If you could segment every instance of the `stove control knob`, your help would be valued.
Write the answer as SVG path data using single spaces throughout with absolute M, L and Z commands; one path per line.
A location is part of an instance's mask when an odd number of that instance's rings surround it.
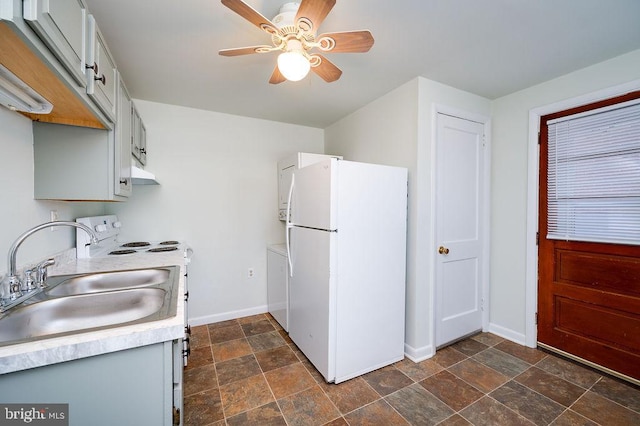
M 107 228 L 105 224 L 95 225 L 95 231 L 98 232 L 104 232 L 108 229 Z
M 121 227 L 121 222 L 119 221 L 117 221 L 112 223 L 112 227 L 117 229 Z

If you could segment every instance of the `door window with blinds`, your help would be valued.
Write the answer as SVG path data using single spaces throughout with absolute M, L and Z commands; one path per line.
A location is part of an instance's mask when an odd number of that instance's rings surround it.
M 634 100 L 548 121 L 548 216 L 548 239 L 640 245 L 640 98 Z

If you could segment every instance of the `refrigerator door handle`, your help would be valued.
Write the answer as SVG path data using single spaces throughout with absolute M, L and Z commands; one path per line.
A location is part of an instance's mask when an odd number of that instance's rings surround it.
M 286 236 L 286 243 L 287 257 L 289 265 L 289 272 L 291 278 L 293 275 L 293 269 L 291 257 L 290 242 L 290 231 L 293 226 L 290 220 L 291 206 L 292 197 L 294 185 L 295 177 L 295 172 L 291 178 L 291 182 L 289 190 L 287 206 L 286 215 L 286 230 L 285 234 Z

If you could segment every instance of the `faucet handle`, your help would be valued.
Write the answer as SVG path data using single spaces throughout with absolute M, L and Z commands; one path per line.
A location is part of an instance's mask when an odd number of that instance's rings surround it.
M 46 288 L 47 272 L 47 268 L 55 264 L 55 259 L 51 258 L 44 261 L 37 265 L 37 272 L 36 279 L 37 285 L 42 288 Z
M 22 296 L 21 288 L 21 284 L 20 280 L 18 276 L 13 275 L 8 277 L 9 294 L 9 298 L 10 300 L 14 300 L 21 296 Z
M 22 290 L 24 290 L 28 292 L 35 290 L 36 288 L 34 281 L 33 275 L 35 271 L 34 269 L 28 269 L 24 271 L 25 277 L 23 284 Z

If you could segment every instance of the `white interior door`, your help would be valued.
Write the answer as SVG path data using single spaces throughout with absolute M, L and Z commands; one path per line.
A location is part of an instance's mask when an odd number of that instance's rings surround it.
M 436 161 L 436 238 L 435 311 L 436 316 L 435 331 L 435 344 L 439 347 L 482 329 L 482 270 L 483 264 L 482 253 L 483 247 L 482 232 L 484 160 L 483 138 L 484 124 L 438 113 L 437 118 Z

